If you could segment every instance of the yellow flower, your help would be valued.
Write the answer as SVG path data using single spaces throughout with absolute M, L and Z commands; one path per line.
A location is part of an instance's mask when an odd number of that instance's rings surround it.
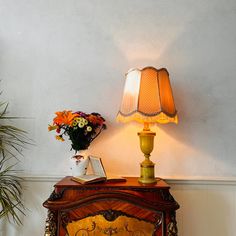
M 76 119 L 78 123 L 81 122 L 82 122 L 83 118 L 81 117 L 76 117 Z
M 74 121 L 80 122 L 81 117 L 80 119 L 80 117 L 76 117 L 75 116 Z
M 48 131 L 51 131 L 57 129 L 59 127 L 56 125 L 48 125 Z
M 61 135 L 57 135 L 55 136 L 57 140 L 61 141 L 65 141 L 62 137 Z
M 77 126 L 78 123 L 75 119 L 72 123 L 72 126 Z
M 78 126 L 80 127 L 78 128 L 83 128 L 85 124 L 83 122 L 79 122 Z
M 92 131 L 92 127 L 91 126 L 87 126 L 87 131 L 90 132 Z

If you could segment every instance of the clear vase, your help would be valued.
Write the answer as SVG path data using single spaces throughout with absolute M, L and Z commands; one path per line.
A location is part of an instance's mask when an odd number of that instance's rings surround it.
M 76 155 L 72 156 L 70 160 L 70 167 L 72 174 L 72 176 L 80 176 L 85 175 L 88 167 L 89 161 L 87 154 L 87 150 L 79 150 Z

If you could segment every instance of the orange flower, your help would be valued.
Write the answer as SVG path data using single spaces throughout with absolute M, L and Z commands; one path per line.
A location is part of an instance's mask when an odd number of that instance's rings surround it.
M 65 141 L 62 137 L 61 135 L 57 135 L 55 136 L 57 140 L 61 141 Z
M 61 125 L 70 125 L 71 127 L 74 118 L 78 116 L 80 116 L 76 113 L 74 114 L 70 111 L 63 111 L 62 112 L 58 112 L 54 113 L 57 115 L 53 120 L 54 124 Z
M 106 129 L 105 119 L 98 113 L 92 112 L 94 113 L 88 114 L 80 111 L 74 112 L 70 110 L 65 110 L 63 111 L 59 111 L 55 112 L 55 116 L 51 125 L 48 125 L 48 130 L 50 131 L 55 130 L 56 133 L 55 138 L 60 141 L 65 141 L 63 136 L 68 136 L 71 143 L 71 149 L 74 149 L 76 152 L 80 150 L 87 149 L 92 141 L 100 134 L 102 130 Z
M 88 120 L 92 123 L 96 125 L 97 124 L 102 125 L 104 121 L 103 120 L 103 119 L 95 115 L 89 115 L 88 118 Z

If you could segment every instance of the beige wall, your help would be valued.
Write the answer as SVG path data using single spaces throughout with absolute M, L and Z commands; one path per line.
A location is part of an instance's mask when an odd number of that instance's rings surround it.
M 47 132 L 47 125 L 52 121 L 54 111 L 68 109 L 90 112 L 97 111 L 107 118 L 108 128 L 91 146 L 90 153 L 102 157 L 107 171 L 124 175 L 139 175 L 139 163 L 142 159 L 136 134 L 143 126 L 136 124 L 116 124 L 115 119 L 121 100 L 125 74 L 129 68 L 151 65 L 158 68 L 165 67 L 169 70 L 177 108 L 179 113 L 179 126 L 174 124 L 154 126 L 153 130 L 157 131 L 154 150 L 152 154 L 153 161 L 157 163 L 156 172 L 159 176 L 183 177 L 190 178 L 194 176 L 211 177 L 235 176 L 236 166 L 235 151 L 236 127 L 235 123 L 236 113 L 235 102 L 236 98 L 235 87 L 236 49 L 235 44 L 236 30 L 234 26 L 236 18 L 236 2 L 232 0 L 223 1 L 189 0 L 170 1 L 140 0 L 106 0 L 98 1 L 94 0 L 82 1 L 55 0 L 9 1 L 0 0 L 0 72 L 2 99 L 10 102 L 9 108 L 12 115 L 32 117 L 31 119 L 19 121 L 21 126 L 29 131 L 30 135 L 36 142 L 36 146 L 27 151 L 20 167 L 26 171 L 25 175 L 69 175 L 69 159 L 72 154 L 69 143 L 60 143 L 54 139 L 54 134 Z
M 156 164 L 156 175 L 174 180 L 181 178 L 185 180 L 173 185 L 173 193 L 182 206 L 178 214 L 180 236 L 220 236 L 233 235 L 235 211 L 235 184 L 226 186 L 224 181 L 214 185 L 207 179 L 236 179 L 236 142 L 236 95 L 235 91 L 236 55 L 236 0 L 180 0 L 176 1 L 168 0 L 86 0 L 30 0 L 0 0 L 0 58 L 1 100 L 10 101 L 9 111 L 11 115 L 31 117 L 26 120 L 16 121 L 18 125 L 27 130 L 31 138 L 35 140 L 36 145 L 25 151 L 18 168 L 24 171 L 23 176 L 29 176 L 28 180 L 40 178 L 35 182 L 28 181 L 25 193 L 25 201 L 30 211 L 24 219 L 24 227 L 17 230 L 22 236 L 35 235 L 42 235 L 43 220 L 46 213 L 41 205 L 50 192 L 54 181 L 42 182 L 43 176 L 64 176 L 70 174 L 69 159 L 72 154 L 69 142 L 60 143 L 54 139 L 54 135 L 47 132 L 47 125 L 52 121 L 54 111 L 67 109 L 80 110 L 87 112 L 97 111 L 107 118 L 108 128 L 91 146 L 89 153 L 102 157 L 107 172 L 123 175 L 139 176 L 139 163 L 143 158 L 139 148 L 137 133 L 143 126 L 136 124 L 116 124 L 115 119 L 121 99 L 125 73 L 132 67 L 154 66 L 158 68 L 165 67 L 169 70 L 176 104 L 179 114 L 179 125 L 164 125 L 152 128 L 157 132 L 152 159 Z M 197 184 L 185 182 L 196 178 L 202 180 Z M 14 230 L 6 232 L 7 236 L 14 236 Z

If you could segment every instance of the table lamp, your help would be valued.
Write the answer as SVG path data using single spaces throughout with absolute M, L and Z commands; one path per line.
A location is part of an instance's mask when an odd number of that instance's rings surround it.
M 157 182 L 154 171 L 154 164 L 150 159 L 150 155 L 153 149 L 154 143 L 154 137 L 156 133 L 151 131 L 148 124 L 159 123 L 164 124 L 169 122 L 178 123 L 178 119 L 171 88 L 168 71 L 165 68 L 159 69 L 152 67 L 146 67 L 141 70 L 137 69 L 131 69 L 127 72 L 122 102 L 117 117 L 117 122 L 123 122 L 136 121 L 144 124 L 144 127 L 142 131 L 138 133 L 140 141 L 140 147 L 146 159 L 140 164 L 141 171 L 139 181 L 141 184 L 153 184 Z

